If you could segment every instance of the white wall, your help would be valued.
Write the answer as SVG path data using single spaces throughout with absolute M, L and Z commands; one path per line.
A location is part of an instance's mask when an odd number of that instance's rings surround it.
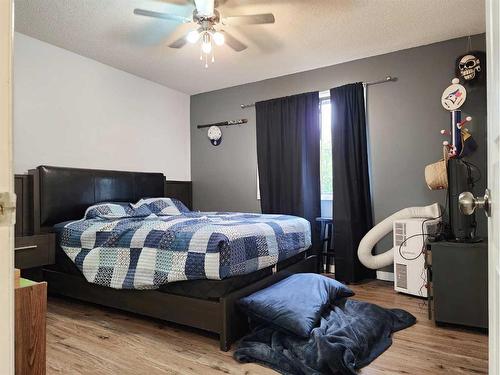
M 163 172 L 169 180 L 190 180 L 190 99 L 187 95 L 16 32 L 14 43 L 14 173 L 22 173 L 41 164 L 61 166 L 139 171 Z

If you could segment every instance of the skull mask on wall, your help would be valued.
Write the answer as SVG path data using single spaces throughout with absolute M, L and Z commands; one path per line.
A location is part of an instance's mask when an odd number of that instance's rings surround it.
M 475 78 L 477 73 L 481 72 L 480 59 L 475 56 L 470 54 L 466 54 L 468 55 L 463 56 L 459 62 L 459 68 L 461 76 L 466 80 L 471 80 Z
M 483 81 L 486 69 L 485 64 L 486 60 L 484 51 L 470 51 L 464 55 L 460 55 L 456 60 L 456 77 L 459 77 L 467 83 L 470 84 L 475 84 L 480 82 L 478 81 Z

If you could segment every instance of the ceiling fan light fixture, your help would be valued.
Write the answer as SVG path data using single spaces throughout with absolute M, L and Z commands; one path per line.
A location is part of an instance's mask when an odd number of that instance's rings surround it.
M 208 54 L 212 51 L 212 47 L 211 43 L 202 43 L 202 48 L 201 46 L 203 53 Z
M 208 54 L 212 51 L 212 40 L 211 35 L 207 32 L 205 32 L 202 37 L 202 43 L 201 48 L 203 52 L 203 53 Z
M 182 0 L 185 2 L 195 6 L 192 15 L 190 18 L 173 13 L 166 13 L 142 9 L 134 9 L 134 14 L 149 17 L 182 23 L 189 23 L 198 25 L 198 29 L 192 30 L 169 44 L 169 48 L 179 49 L 184 47 L 187 43 L 194 44 L 201 43 L 200 60 L 205 60 L 205 67 L 208 67 L 209 58 L 212 63 L 215 61 L 214 52 L 215 47 L 225 45 L 236 52 L 240 52 L 246 49 L 246 45 L 225 30 L 218 31 L 215 29 L 225 25 L 250 25 L 271 24 L 275 22 L 275 16 L 271 13 L 229 16 L 222 19 L 220 13 L 217 9 L 222 0 Z M 166 2 L 175 2 L 180 0 L 160 0 Z
M 196 30 L 192 30 L 187 34 L 186 39 L 189 43 L 193 44 L 197 43 L 200 38 L 200 35 L 198 31 Z
M 224 35 L 220 32 L 219 33 L 218 31 L 213 34 L 213 39 L 216 45 L 221 46 L 224 44 L 225 40 L 225 39 Z

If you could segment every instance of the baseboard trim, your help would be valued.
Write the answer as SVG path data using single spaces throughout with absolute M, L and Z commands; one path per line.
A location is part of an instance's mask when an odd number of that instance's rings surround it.
M 394 280 L 394 273 L 385 271 L 377 271 L 376 274 L 377 279 L 380 280 L 393 282 Z

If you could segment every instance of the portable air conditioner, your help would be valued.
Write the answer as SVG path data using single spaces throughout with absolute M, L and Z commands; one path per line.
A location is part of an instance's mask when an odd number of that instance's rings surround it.
M 429 234 L 436 234 L 438 227 L 439 219 L 432 220 L 420 218 L 398 220 L 393 222 L 394 263 L 394 277 L 395 275 L 394 287 L 396 291 L 421 297 L 427 297 L 427 273 L 425 267 L 425 256 L 423 252 L 426 239 Z

